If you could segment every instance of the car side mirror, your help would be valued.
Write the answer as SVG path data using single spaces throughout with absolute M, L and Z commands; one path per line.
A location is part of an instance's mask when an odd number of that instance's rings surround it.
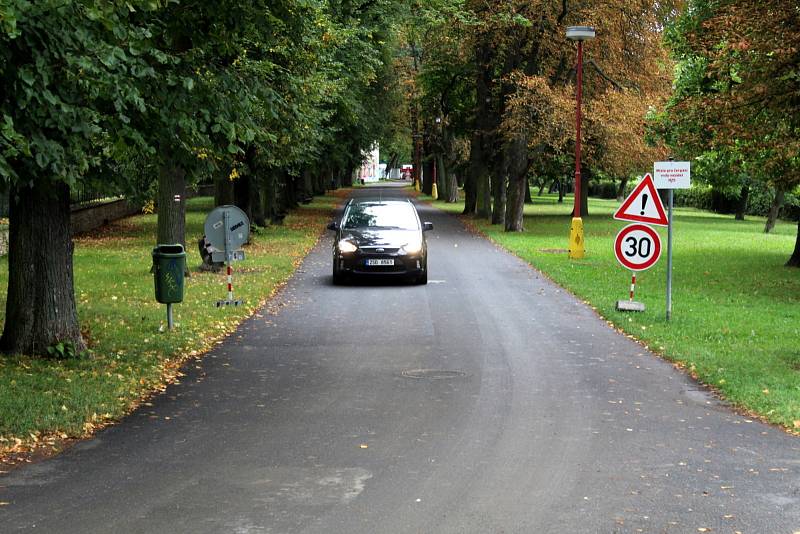
M 339 223 L 335 221 L 332 221 L 327 225 L 327 229 L 330 230 L 334 231 L 338 231 L 339 227 Z
M 432 222 L 424 222 L 423 225 L 423 229 L 422 227 L 423 232 L 432 231 L 434 227 Z

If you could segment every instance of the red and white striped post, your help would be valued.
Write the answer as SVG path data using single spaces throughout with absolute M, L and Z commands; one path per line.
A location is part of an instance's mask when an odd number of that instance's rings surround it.
M 228 301 L 233 301 L 233 297 L 232 276 L 232 269 L 230 259 L 227 263 L 227 281 Z
M 630 291 L 629 301 L 633 301 L 635 289 L 636 279 L 636 272 L 632 270 L 632 280 L 631 284 Z

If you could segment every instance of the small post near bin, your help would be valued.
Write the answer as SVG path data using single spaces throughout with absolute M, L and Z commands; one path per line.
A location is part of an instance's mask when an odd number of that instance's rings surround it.
M 152 251 L 153 264 L 151 270 L 154 275 L 155 298 L 160 303 L 167 304 L 167 318 L 168 330 L 173 328 L 172 304 L 182 302 L 184 291 L 184 276 L 186 265 L 186 254 L 182 244 L 159 244 Z

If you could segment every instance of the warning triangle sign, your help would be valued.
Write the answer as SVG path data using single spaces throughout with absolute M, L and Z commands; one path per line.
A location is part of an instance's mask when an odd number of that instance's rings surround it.
M 618 210 L 614 214 L 613 218 L 618 220 L 638 222 L 649 224 L 664 226 L 668 226 L 668 220 L 663 205 L 656 189 L 651 175 L 648 173 L 624 201 Z

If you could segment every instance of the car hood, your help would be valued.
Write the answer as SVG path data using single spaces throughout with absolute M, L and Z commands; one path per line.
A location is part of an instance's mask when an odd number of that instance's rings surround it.
M 341 238 L 352 242 L 360 247 L 383 246 L 389 248 L 398 248 L 410 242 L 420 240 L 421 232 L 417 230 L 377 229 L 343 229 L 341 233 Z

